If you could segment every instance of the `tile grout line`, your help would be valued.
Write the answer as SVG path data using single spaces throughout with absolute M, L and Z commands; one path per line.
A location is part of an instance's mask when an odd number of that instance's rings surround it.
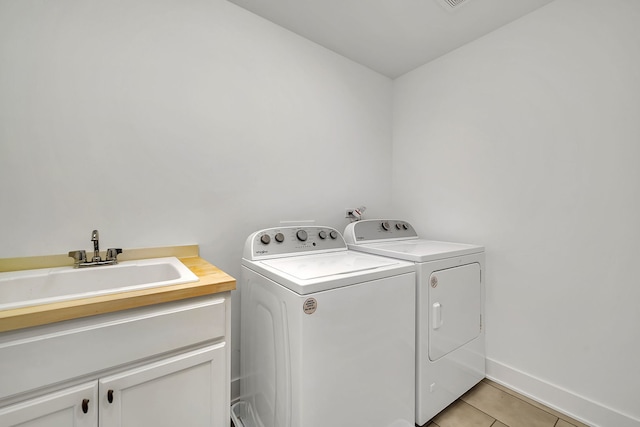
M 551 413 L 530 403 L 516 395 L 507 392 L 498 387 L 496 387 L 492 384 L 484 381 L 483 382 L 487 385 L 492 387 L 497 390 L 510 396 L 532 407 L 540 410 L 550 415 L 551 416 L 556 418 L 555 422 L 553 427 L 557 427 L 556 426 L 560 419 L 557 415 Z M 510 427 L 503 421 L 499 419 L 495 416 L 487 413 L 478 408 L 470 403 L 464 402 L 475 408 L 477 410 L 494 419 L 494 425 L 496 421 L 498 421 L 508 427 Z
M 503 424 L 508 427 L 511 427 L 509 426 L 501 420 L 499 419 L 495 416 L 487 413 L 471 404 L 466 402 L 463 402 L 471 406 L 478 411 L 486 415 L 494 420 L 491 425 L 490 427 L 494 425 L 497 422 L 499 422 Z
M 541 410 L 546 413 L 555 417 L 558 418 L 556 415 L 549 412 L 548 411 L 534 405 L 521 398 L 519 395 L 515 395 L 507 392 L 498 387 L 495 387 L 493 384 L 485 382 L 485 384 L 486 384 L 501 392 L 506 393 L 515 398 L 528 405 Z M 557 420 L 554 426 L 557 424 Z
M 485 415 L 494 420 L 491 425 L 489 427 L 493 426 L 496 422 L 500 422 L 506 426 L 511 427 L 509 426 L 497 418 L 493 415 L 489 414 L 473 405 L 465 401 L 460 398 L 457 398 L 450 406 L 457 402 L 460 402 L 464 404 L 468 405 L 472 407 L 479 412 Z M 446 411 L 448 408 L 447 406 L 441 413 Z M 432 423 L 438 427 L 440 427 L 438 425 L 432 422 Z
M 552 427 L 557 427 L 560 425 L 566 425 L 574 427 L 582 426 L 583 424 L 576 425 L 572 418 L 552 409 L 541 403 L 522 395 L 517 392 L 499 384 L 495 384 L 490 380 L 482 382 L 486 385 L 490 386 L 495 390 L 520 402 L 520 403 L 546 414 L 552 418 L 550 421 L 554 418 Z M 468 405 L 478 412 L 483 414 L 493 420 L 490 427 L 497 427 L 498 424 L 506 427 L 510 427 L 507 423 L 493 415 L 462 399 L 471 389 L 448 406 L 453 406 L 455 403 Z M 441 427 L 431 419 L 425 425 L 425 427 Z M 447 411 L 448 407 L 441 412 Z M 550 409 L 555 412 L 547 410 Z
M 490 414 L 487 413 L 479 408 L 478 408 L 470 403 L 466 402 L 462 399 L 464 395 L 462 396 L 455 401 L 460 401 L 471 406 L 478 411 L 488 416 L 489 417 L 494 419 L 494 420 L 490 427 L 494 425 L 498 421 L 505 425 L 505 426 L 509 427 L 511 427 L 506 424 L 494 416 Z M 468 390 L 465 394 L 466 394 L 474 388 L 472 386 L 472 389 Z M 486 384 L 489 385 L 491 384 Z
M 482 382 L 498 390 L 508 394 L 513 397 L 556 418 L 555 427 L 561 419 L 572 426 L 578 427 L 573 423 L 577 421 L 567 415 L 548 407 L 542 403 L 538 402 L 531 398 L 524 396 L 517 392 L 506 387 L 501 385 L 498 387 L 499 384 L 495 383 L 487 378 L 485 378 Z M 555 411 L 550 413 L 549 410 Z M 535 402 L 536 404 L 530 403 Z

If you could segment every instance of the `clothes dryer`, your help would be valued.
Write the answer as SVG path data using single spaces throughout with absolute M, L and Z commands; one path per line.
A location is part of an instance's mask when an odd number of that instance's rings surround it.
M 412 263 L 348 250 L 341 233 L 330 227 L 307 226 L 270 228 L 256 232 L 247 238 L 243 256 L 240 285 L 241 295 L 241 401 L 231 409 L 236 427 L 323 427 L 334 426 L 413 427 L 415 406 L 415 273 Z
M 416 278 L 416 424 L 423 425 L 485 377 L 485 337 L 483 324 L 484 308 L 484 284 L 485 254 L 483 246 L 433 241 L 419 238 L 414 228 L 407 221 L 381 219 L 352 222 L 346 227 L 344 235 L 350 249 L 415 263 Z

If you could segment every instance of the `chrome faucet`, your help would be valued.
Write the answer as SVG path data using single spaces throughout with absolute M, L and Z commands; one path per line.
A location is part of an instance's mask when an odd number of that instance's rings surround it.
M 85 250 L 70 251 L 67 256 L 74 258 L 74 268 L 86 267 L 104 265 L 112 265 L 118 263 L 117 256 L 122 253 L 122 248 L 109 248 L 107 251 L 105 261 L 100 257 L 99 248 L 99 234 L 98 230 L 93 230 L 91 236 L 91 241 L 93 242 L 94 250 L 94 254 L 90 262 L 87 259 L 87 255 Z
M 93 230 L 92 232 L 91 239 L 92 243 L 93 241 L 94 251 L 94 255 L 92 259 L 93 262 L 100 262 L 101 258 L 99 254 L 99 234 L 98 230 Z

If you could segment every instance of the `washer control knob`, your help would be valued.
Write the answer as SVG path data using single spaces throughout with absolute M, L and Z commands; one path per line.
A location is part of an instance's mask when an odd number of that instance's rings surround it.
M 327 235 L 326 231 L 322 230 L 318 233 L 319 238 L 323 240 L 326 239 Z
M 304 230 L 298 230 L 296 234 L 296 238 L 297 237 L 299 241 L 306 241 L 308 236 L 306 231 Z
M 270 236 L 266 234 L 265 234 L 260 237 L 260 241 L 265 245 L 270 243 Z
M 402 227 L 404 230 L 408 230 L 408 225 L 403 223 L 402 226 Z
M 331 239 L 336 239 L 338 236 L 338 232 L 334 230 L 330 232 L 330 235 Z
M 385 221 L 381 223 L 382 228 L 386 231 L 389 231 L 390 229 L 390 225 L 388 221 Z
M 282 233 L 278 233 L 275 235 L 275 239 L 278 243 L 282 243 L 284 240 L 284 235 Z
M 397 223 L 396 222 L 395 227 L 398 231 L 399 230 L 402 228 L 401 224 Z

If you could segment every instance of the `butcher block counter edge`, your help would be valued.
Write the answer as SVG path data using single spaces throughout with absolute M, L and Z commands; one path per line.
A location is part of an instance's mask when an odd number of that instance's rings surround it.
M 120 261 L 175 256 L 198 277 L 199 281 L 189 283 L 159 287 L 72 300 L 12 309 L 0 311 L 0 332 L 8 331 L 123 310 L 235 290 L 237 280 L 200 257 L 197 245 L 156 248 L 134 249 L 126 250 L 118 257 Z M 11 271 L 72 265 L 74 261 L 65 255 L 0 259 L 0 271 Z

